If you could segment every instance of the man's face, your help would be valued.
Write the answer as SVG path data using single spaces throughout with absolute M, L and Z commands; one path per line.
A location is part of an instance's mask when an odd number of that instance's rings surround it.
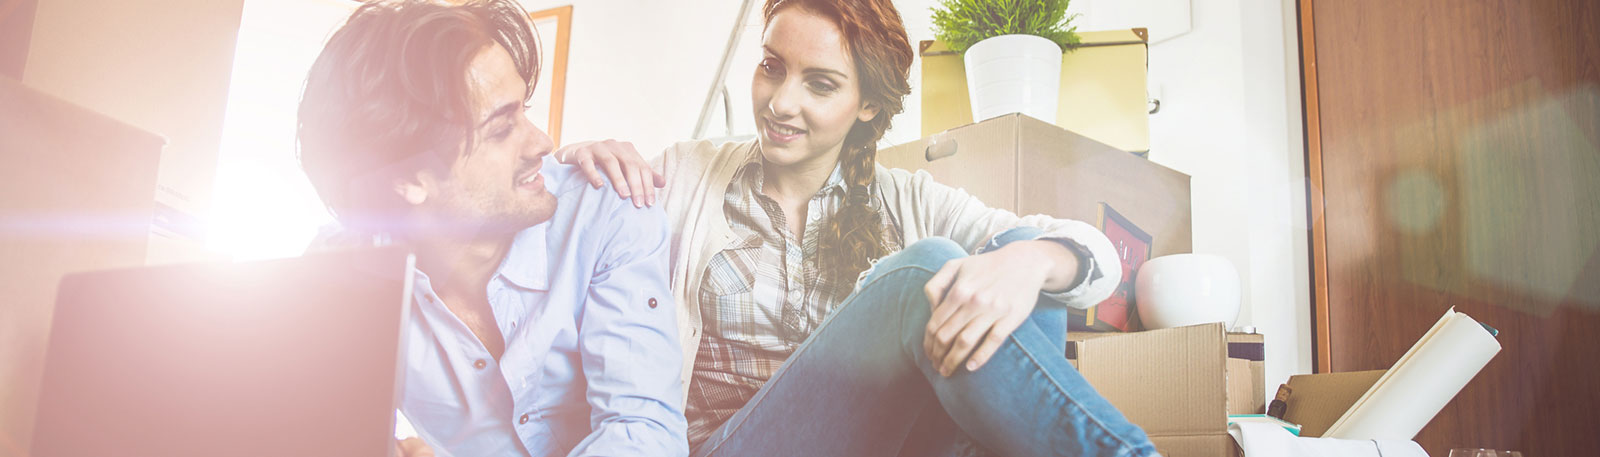
M 428 215 L 432 225 L 466 237 L 493 236 L 512 233 L 548 220 L 556 207 L 556 199 L 547 189 L 539 172 L 543 157 L 551 152 L 553 145 L 547 134 L 531 123 L 524 114 L 526 83 L 518 73 L 508 52 L 500 45 L 491 45 L 478 52 L 468 66 L 466 77 L 475 120 L 471 148 L 455 160 L 446 176 L 423 171 L 414 187 L 398 189 L 419 211 Z

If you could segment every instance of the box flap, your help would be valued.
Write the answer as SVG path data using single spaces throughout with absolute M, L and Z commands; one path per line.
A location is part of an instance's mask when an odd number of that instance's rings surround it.
M 1231 357 L 1226 360 L 1228 377 L 1227 388 L 1228 414 L 1261 414 L 1258 410 L 1264 408 L 1263 401 L 1264 395 L 1260 379 L 1262 363 Z
M 1163 457 L 1233 457 L 1242 455 L 1234 439 L 1226 431 L 1203 435 L 1167 436 L 1150 436 L 1152 442 Z
M 1288 383 L 1292 391 L 1286 406 L 1284 420 L 1302 425 L 1302 437 L 1321 437 L 1387 370 L 1365 371 L 1291 376 Z
M 1222 323 L 1213 323 L 1186 327 L 1093 337 L 1075 342 L 1079 370 L 1095 389 L 1130 420 L 1151 435 L 1197 435 L 1226 431 L 1226 350 Z

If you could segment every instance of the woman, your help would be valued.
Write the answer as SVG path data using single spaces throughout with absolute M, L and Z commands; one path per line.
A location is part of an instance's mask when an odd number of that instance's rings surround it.
M 914 55 L 900 18 L 889 0 L 768 0 L 764 8 L 763 59 L 754 73 L 752 91 L 757 141 L 716 145 L 704 141 L 675 144 L 648 170 L 628 144 L 611 142 L 576 145 L 556 153 L 564 162 L 580 165 L 598 187 L 603 169 L 636 204 L 655 204 L 654 185 L 669 184 L 660 195 L 673 224 L 673 281 L 684 348 L 690 442 L 697 455 L 926 455 L 952 452 L 956 426 L 984 447 L 1006 455 L 1154 455 L 1146 435 L 1101 398 L 1064 359 L 1064 306 L 1088 307 L 1109 296 L 1121 273 L 1108 239 L 1086 223 L 991 210 L 964 192 L 933 182 L 930 176 L 875 165 L 875 146 L 910 89 L 906 76 Z

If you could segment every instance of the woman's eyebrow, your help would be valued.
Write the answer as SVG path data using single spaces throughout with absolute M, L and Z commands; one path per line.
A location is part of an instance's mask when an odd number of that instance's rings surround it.
M 849 78 L 846 74 L 840 71 L 828 68 L 818 67 L 809 67 L 801 70 L 802 73 L 821 73 L 834 75 L 841 79 L 848 80 Z M 780 61 L 784 60 L 782 56 L 767 46 L 763 45 L 762 47 L 764 51 Z

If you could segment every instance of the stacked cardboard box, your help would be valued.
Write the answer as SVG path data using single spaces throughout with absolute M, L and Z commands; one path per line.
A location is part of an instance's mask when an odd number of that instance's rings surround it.
M 1189 176 L 1072 131 L 1019 114 L 1011 114 L 957 128 L 879 151 L 877 161 L 886 167 L 928 171 L 939 183 L 961 188 L 989 206 L 1022 214 L 1042 214 L 1094 223 L 1101 217 L 1103 205 L 1109 206 L 1151 237 L 1149 258 L 1193 251 Z
M 1232 438 L 1227 433 L 1227 414 L 1256 413 L 1261 406 L 1263 385 L 1261 361 L 1250 359 L 1261 347 L 1261 334 L 1225 334 L 1221 323 L 1192 326 L 1132 333 L 1078 333 L 1069 335 L 1067 356 L 1095 389 L 1132 422 L 1144 429 L 1162 454 L 1168 457 L 1231 457 L 1241 455 Z M 1239 357 L 1230 356 L 1230 349 L 1234 349 Z

